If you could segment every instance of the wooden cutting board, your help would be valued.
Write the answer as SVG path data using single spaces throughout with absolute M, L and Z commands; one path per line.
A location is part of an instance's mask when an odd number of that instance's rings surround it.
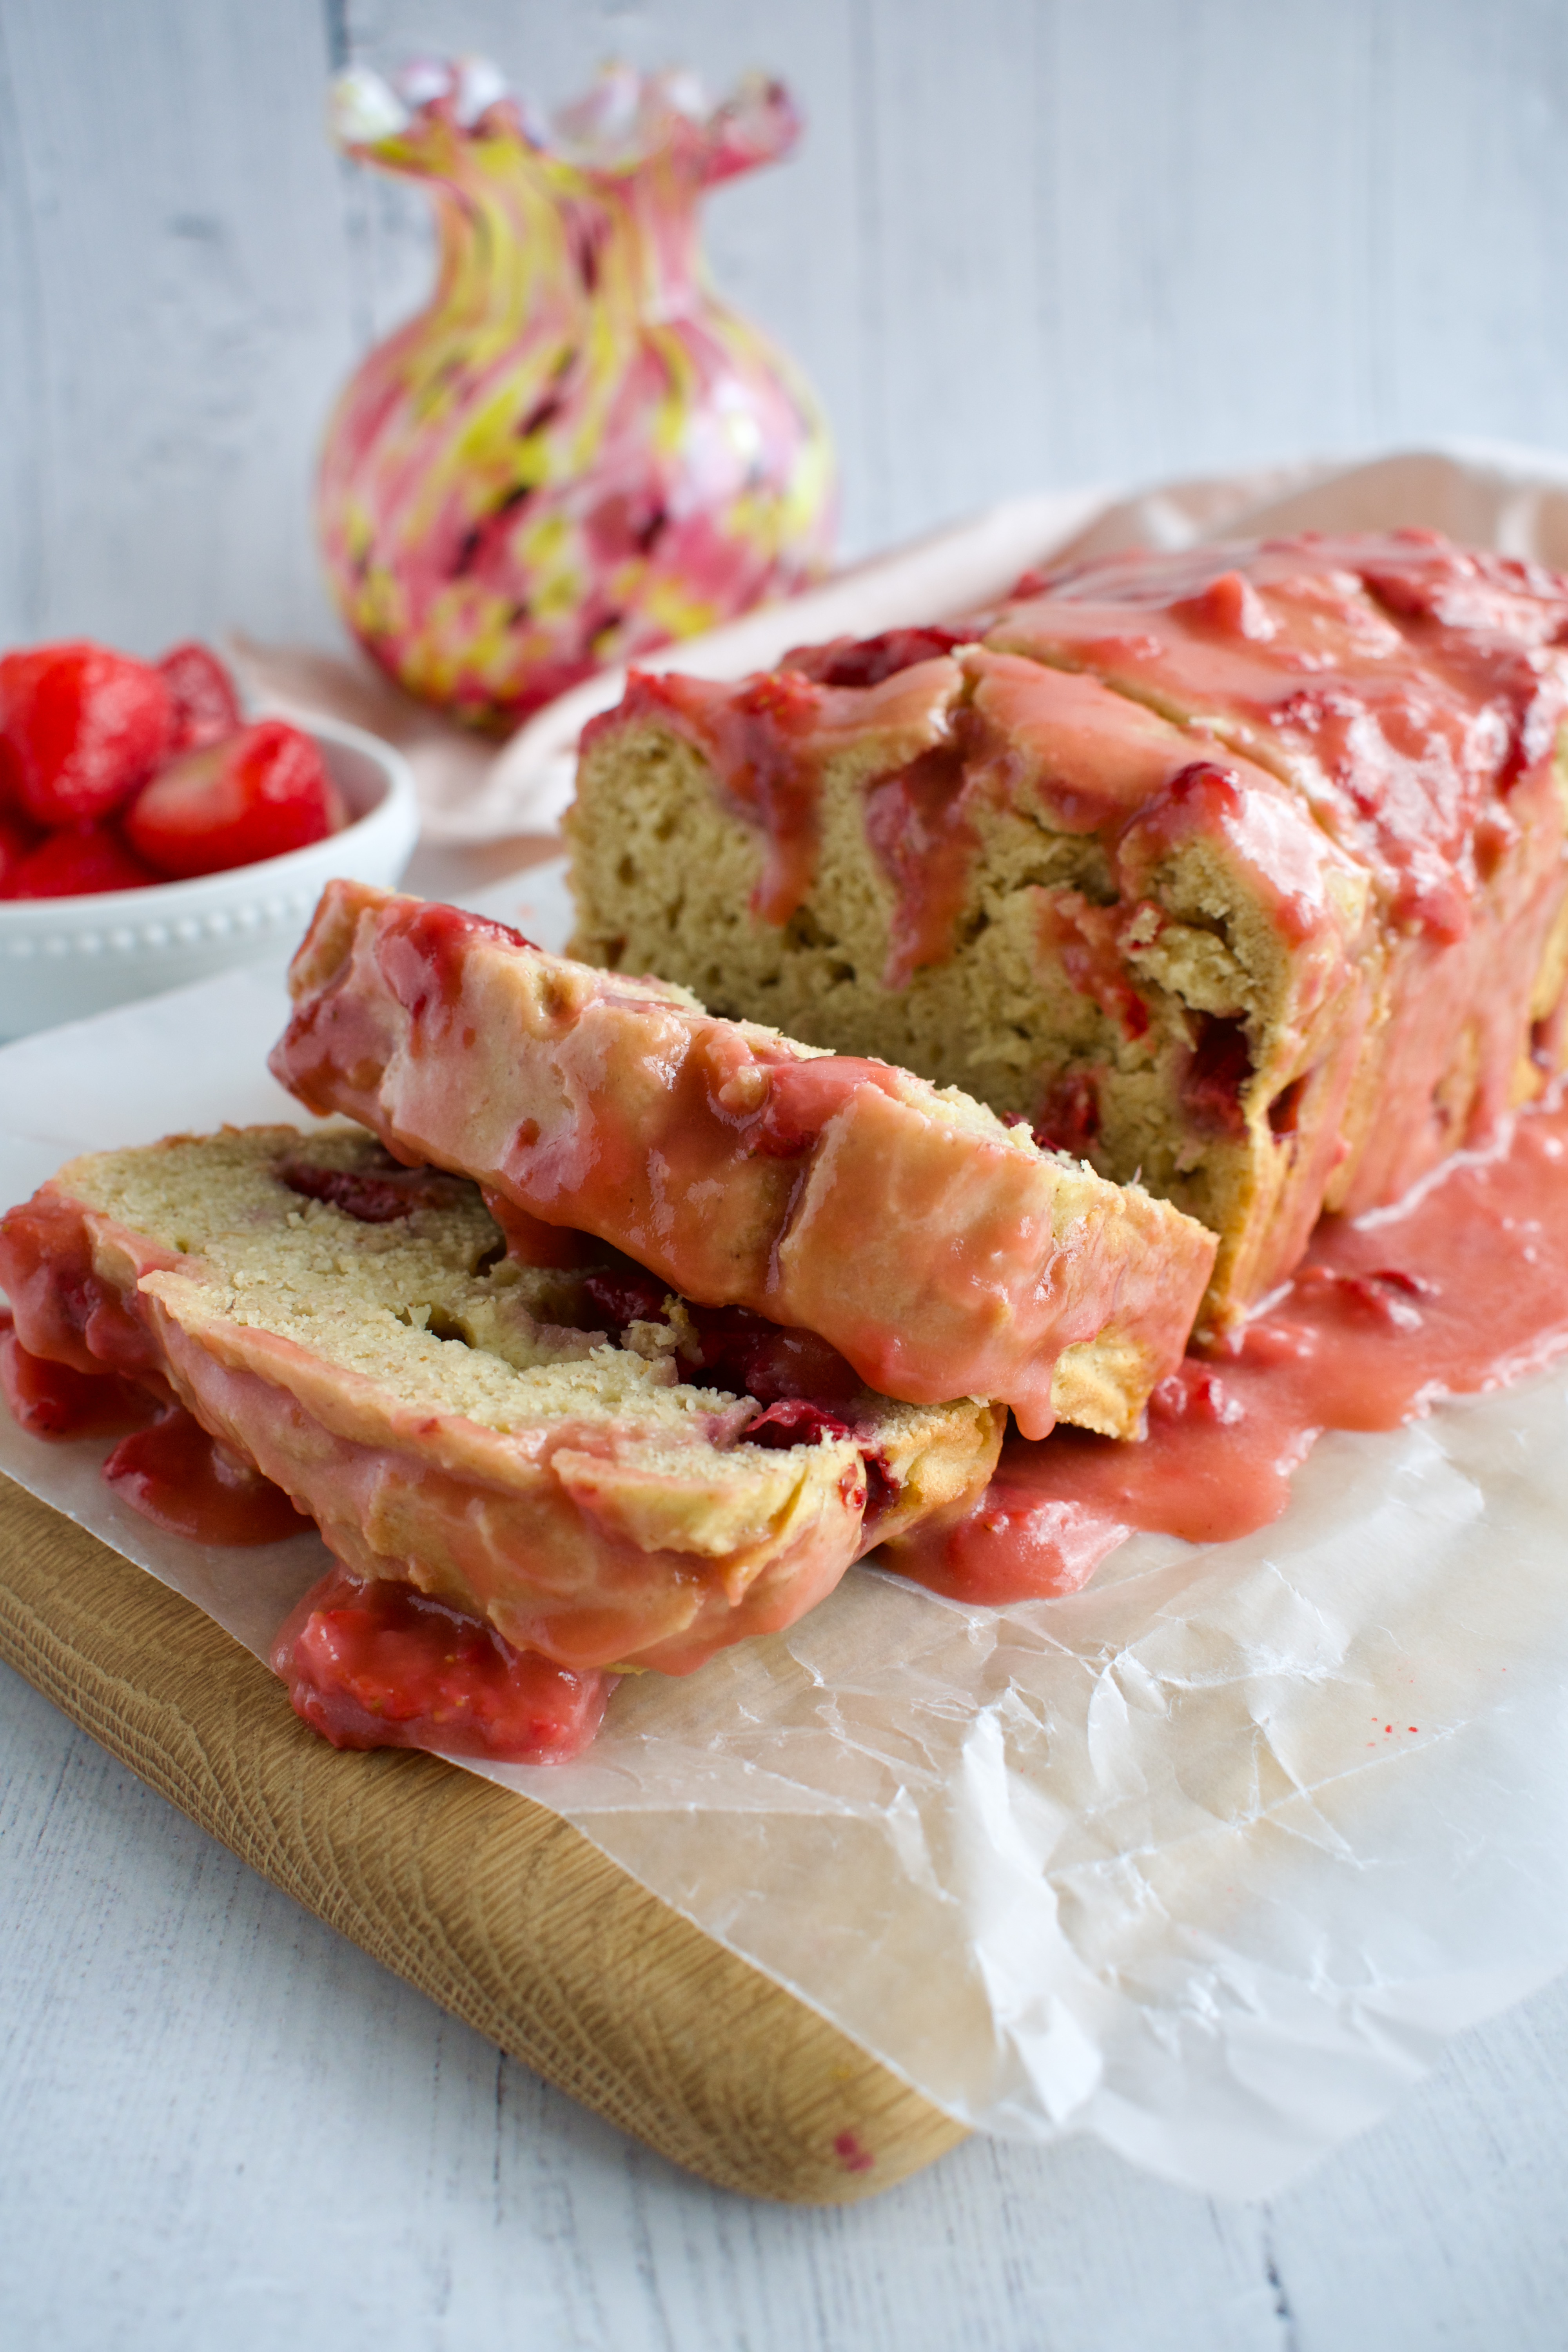
M 409 1753 L 338 1754 L 302 1727 L 268 1670 L 191 1604 L 7 1479 L 0 1476 L 0 1654 L 98 1741 L 274 1883 L 436 2000 L 602 2116 L 713 2184 L 754 2195 L 805 2203 L 847 2203 L 889 2186 L 954 2146 L 965 2131 L 804 2004 L 702 1934 L 546 1809 L 432 1758 Z

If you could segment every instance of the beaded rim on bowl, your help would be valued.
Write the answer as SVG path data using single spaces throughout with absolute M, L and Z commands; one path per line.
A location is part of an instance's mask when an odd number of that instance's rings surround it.
M 254 900 L 234 909 L 215 908 L 172 922 L 161 918 L 139 926 L 125 923 L 8 936 L 0 912 L 0 954 L 23 961 L 36 957 L 162 951 L 228 940 L 237 933 L 247 933 L 260 947 L 272 931 L 304 924 L 321 892 L 313 887 L 282 898 L 273 897 L 258 905 Z

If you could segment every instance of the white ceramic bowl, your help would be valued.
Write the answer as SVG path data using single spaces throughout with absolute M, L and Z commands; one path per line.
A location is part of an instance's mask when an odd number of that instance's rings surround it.
M 327 879 L 339 876 L 387 887 L 398 879 L 416 841 L 419 822 L 414 779 L 404 757 L 386 743 L 349 725 L 322 719 L 309 727 L 350 810 L 351 824 L 321 843 L 227 872 L 131 890 L 33 901 L 0 902 L 0 1040 L 27 1034 L 289 949 L 296 943 Z

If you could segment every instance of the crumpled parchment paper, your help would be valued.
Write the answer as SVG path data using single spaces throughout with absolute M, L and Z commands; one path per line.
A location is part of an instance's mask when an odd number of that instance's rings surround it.
M 993 1612 L 937 1600 L 866 1565 L 790 1633 L 732 1651 L 682 1682 L 649 1675 L 622 1683 L 597 1746 L 574 1766 L 491 1772 L 564 1815 L 647 1885 L 849 2032 L 935 2103 L 982 2129 L 1027 2138 L 1087 2131 L 1172 2180 L 1227 2195 L 1262 2196 L 1381 2114 L 1458 2028 L 1492 2014 L 1568 1965 L 1568 1365 L 1512 1390 L 1452 1403 L 1394 1435 L 1330 1434 L 1299 1474 L 1286 1517 L 1244 1542 L 1203 1549 L 1138 1536 L 1077 1596 Z M 263 1069 L 286 1007 L 277 967 L 230 976 L 0 1050 L 0 1199 L 20 1199 L 73 1150 L 297 1113 Z M 1093 549 L 1252 530 L 1422 523 L 1568 565 L 1568 464 L 1436 454 L 1156 492 L 1069 525 Z M 98 1482 L 101 1445 L 46 1446 L 0 1419 L 0 1466 L 195 1601 L 257 1652 L 327 1559 L 316 1538 L 238 1554 L 161 1537 Z M 485 908 L 559 945 L 568 922 L 557 868 L 487 892 Z M 883 602 L 835 626 L 877 627 L 931 615 L 930 584 L 915 610 Z M 784 617 L 780 645 L 822 632 Z M 982 594 L 973 565 L 950 610 Z

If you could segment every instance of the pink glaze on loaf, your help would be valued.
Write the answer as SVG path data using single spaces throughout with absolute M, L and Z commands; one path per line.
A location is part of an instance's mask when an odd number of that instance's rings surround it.
M 816 681 L 789 668 L 752 677 L 735 688 L 678 673 L 630 673 L 626 697 L 614 713 L 591 721 L 584 740 L 610 723 L 654 719 L 686 736 L 710 758 L 735 810 L 763 833 L 767 852 L 751 911 L 764 921 L 781 925 L 795 912 L 809 891 L 818 856 L 821 773 L 828 760 L 850 751 L 870 773 L 899 772 L 931 754 L 941 761 L 949 747 L 949 708 L 960 680 L 952 659 L 936 655 L 851 687 Z
M 1372 875 L 1384 947 L 1379 1020 L 1357 1079 L 1358 1101 L 1376 1108 L 1352 1137 L 1332 1203 L 1352 1214 L 1394 1201 L 1457 1149 L 1484 1146 L 1561 1060 L 1562 943 L 1552 939 L 1564 900 L 1564 786 L 1555 755 L 1568 702 L 1568 581 L 1531 564 L 1456 548 L 1429 532 L 1404 531 L 1363 538 L 1284 540 L 1167 556 L 1131 555 L 1061 571 L 991 622 L 986 645 L 1034 661 L 1088 672 L 1185 726 L 1200 727 L 1279 777 L 1328 839 Z
M 1027 1434 L 1045 1435 L 1060 1412 L 1121 1436 L 1134 1433 L 1148 1391 L 1178 1361 L 1214 1258 L 1213 1237 L 1174 1210 L 1042 1152 L 966 1102 L 957 1113 L 926 1083 L 883 1063 L 815 1054 L 772 1031 L 710 1017 L 685 992 L 654 981 L 629 980 L 545 954 L 503 927 L 442 907 L 339 881 L 329 886 L 290 973 L 297 1008 L 270 1066 L 307 1108 L 356 1118 L 401 1157 L 461 1171 L 531 1218 L 598 1234 L 701 1304 L 734 1304 L 826 1338 L 873 1389 L 920 1404 L 966 1395 L 1005 1402 Z M 1074 1351 L 1100 1347 L 1110 1367 L 1090 1403 L 1073 1408 Z

